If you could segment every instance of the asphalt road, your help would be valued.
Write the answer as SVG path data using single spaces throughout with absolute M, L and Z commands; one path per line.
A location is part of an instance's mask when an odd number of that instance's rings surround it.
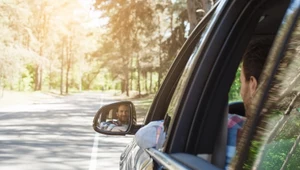
M 26 103 L 0 107 L 0 170 L 91 170 L 102 169 L 111 170 L 118 169 L 119 163 L 119 157 L 125 146 L 132 140 L 132 136 L 108 136 L 95 133 L 91 126 L 94 114 L 103 104 L 110 103 L 117 100 L 106 94 L 91 92 L 77 94 L 63 97 L 55 96 L 45 96 L 37 98 L 30 98 L 31 101 Z

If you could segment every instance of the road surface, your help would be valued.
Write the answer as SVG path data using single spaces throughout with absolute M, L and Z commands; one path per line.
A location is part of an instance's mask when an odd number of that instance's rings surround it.
M 103 169 L 110 170 L 118 169 L 119 161 L 119 157 L 125 146 L 132 140 L 132 136 L 108 136 L 95 133 L 91 126 L 94 114 L 103 104 L 110 103 L 117 100 L 107 94 L 92 92 L 87 92 L 66 96 L 62 96 L 44 95 L 31 98 L 22 103 L 7 105 L 0 105 L 0 170 L 98 170 Z M 20 99 L 16 96 L 16 101 Z

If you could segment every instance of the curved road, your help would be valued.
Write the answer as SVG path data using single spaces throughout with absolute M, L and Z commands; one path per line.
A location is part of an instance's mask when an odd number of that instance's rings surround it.
M 109 170 L 118 169 L 119 161 L 119 157 L 125 146 L 132 140 L 132 136 L 108 136 L 95 133 L 91 126 L 94 114 L 104 104 L 116 101 L 117 100 L 107 94 L 91 92 L 76 94 L 62 97 L 56 96 L 45 95 L 41 97 L 32 98 L 30 102 L 28 101 L 24 104 L 12 105 L 0 108 L 0 169 L 5 170 L 88 170 L 104 169 Z

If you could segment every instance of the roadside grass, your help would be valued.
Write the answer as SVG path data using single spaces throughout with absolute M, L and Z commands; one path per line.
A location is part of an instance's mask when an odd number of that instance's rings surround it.
M 151 105 L 153 100 L 155 96 L 155 94 L 143 94 L 139 96 L 137 92 L 132 91 L 130 92 L 130 96 L 126 96 L 126 94 L 122 94 L 118 93 L 120 91 L 115 92 L 111 91 L 110 93 L 117 99 L 121 101 L 131 101 L 134 105 L 136 110 L 137 122 L 139 124 L 143 124 L 143 122 Z
M 149 95 L 149 96 L 136 99 L 133 99 L 132 101 L 134 104 L 136 109 L 137 119 L 138 124 L 142 124 L 149 109 L 151 105 L 154 98 L 154 95 Z

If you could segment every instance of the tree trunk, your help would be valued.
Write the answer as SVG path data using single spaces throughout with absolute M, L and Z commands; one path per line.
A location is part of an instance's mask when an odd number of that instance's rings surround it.
M 170 11 L 170 31 L 173 32 L 173 15 L 174 11 L 172 7 L 168 9 L 170 9 L 169 13 Z M 169 3 L 170 6 L 173 6 L 172 0 L 170 0 Z
M 123 79 L 121 81 L 121 93 L 124 93 L 126 90 L 125 86 L 126 82 L 125 81 L 127 80 Z
M 91 82 L 93 82 L 88 80 L 90 80 L 89 75 L 87 79 L 88 81 L 84 83 L 88 83 L 85 85 L 87 86 L 87 90 L 90 90 L 91 86 Z M 83 81 L 82 80 L 82 82 L 83 82 Z
M 212 0 L 202 0 L 202 3 L 205 14 L 211 9 L 214 4 L 214 1 Z
M 190 25 L 189 35 L 192 32 L 198 23 L 203 17 L 212 7 L 214 3 L 214 1 L 212 0 L 187 0 L 187 8 L 188 18 Z
M 125 74 L 127 74 L 126 78 L 127 76 L 127 80 L 125 81 L 126 95 L 127 96 L 129 96 L 129 84 L 128 73 Z
M 44 45 L 45 37 L 47 33 L 47 29 L 46 24 L 47 26 L 48 20 L 47 16 L 44 12 L 42 15 L 41 23 L 42 22 L 39 35 L 39 40 L 41 43 L 39 51 L 39 54 L 42 58 L 44 54 Z M 38 75 L 39 77 L 38 90 L 42 90 L 43 74 L 43 65 L 40 65 L 39 68 L 39 75 Z M 46 3 L 45 6 L 47 5 Z
M 125 66 L 125 86 L 126 96 L 129 96 L 129 63 L 127 62 L 128 60 L 123 63 L 126 63 Z
M 80 77 L 79 90 L 81 93 L 82 91 L 82 82 Z
M 81 93 L 82 89 L 82 80 L 83 74 L 81 69 L 80 68 L 80 72 L 79 77 L 80 75 L 78 85 L 78 89 Z
M 64 43 L 62 43 L 61 59 L 61 73 L 60 77 L 61 75 L 60 84 L 60 93 L 62 96 L 63 92 L 63 84 L 64 70 Z
M 159 58 L 158 75 L 158 79 L 157 86 L 160 86 L 161 80 L 161 75 L 162 77 L 161 72 L 162 68 L 161 70 L 162 64 L 162 40 L 163 36 L 160 34 L 162 34 L 160 25 L 159 27 L 159 52 L 158 56 Z M 161 22 L 159 21 L 161 20 L 159 15 L 158 20 L 158 21 L 159 26 Z M 172 28 L 172 22 L 171 24 L 171 30 Z
M 140 75 L 141 73 L 139 61 L 139 57 L 137 57 L 137 75 L 138 73 L 137 78 L 137 85 L 138 95 L 140 98 L 141 94 L 141 88 Z
M 22 75 L 19 69 L 19 73 L 17 74 L 19 74 L 18 79 L 18 91 L 21 91 L 21 86 L 22 78 L 21 74 Z
M 52 63 L 51 62 L 53 61 L 50 61 L 49 70 L 49 89 L 48 87 L 49 91 L 52 89 Z
M 129 66 L 130 68 L 129 63 L 128 61 L 126 56 L 126 58 L 122 57 L 123 61 L 124 64 L 122 65 L 123 73 L 124 77 L 122 78 L 121 89 L 122 93 L 126 92 L 126 96 L 129 96 Z M 121 51 L 126 51 L 127 50 L 123 50 Z M 125 54 L 127 52 L 124 52 L 124 53 Z
M 162 76 L 162 68 L 161 70 L 162 66 L 162 48 L 161 50 L 162 46 L 161 48 L 162 44 L 162 38 L 160 38 L 160 45 L 159 49 L 160 47 L 159 54 L 159 60 L 158 75 L 158 82 L 157 83 L 158 87 L 160 87 Z
M 42 65 L 40 65 L 39 68 L 39 73 L 38 77 L 39 81 L 38 86 L 38 90 L 42 90 L 42 80 L 43 74 Z M 40 47 L 39 54 L 42 58 L 43 55 L 43 42 L 42 42 Z M 41 37 L 41 41 L 44 41 L 42 39 Z
M 4 83 L 1 83 L 4 81 L 4 77 L 5 76 L 1 75 L 0 80 L 1 94 L 1 99 L 3 97 L 4 91 Z
M 40 68 L 39 70 L 39 65 L 37 65 L 35 69 L 35 80 L 34 78 L 35 82 L 35 85 L 34 90 L 37 91 L 39 90 L 39 82 L 40 84 L 39 79 L 40 81 L 39 76 L 40 78 L 39 74 Z
M 188 18 L 190 26 L 189 34 L 193 31 L 198 22 L 196 14 L 196 9 L 197 11 L 195 4 L 195 0 L 187 0 L 187 8 Z
M 152 80 L 153 72 L 151 70 L 150 75 L 150 85 L 149 90 L 150 88 L 150 93 L 152 93 Z
M 148 80 L 147 77 L 148 79 L 147 72 L 145 72 L 144 77 L 145 77 L 144 82 L 145 89 L 146 93 L 150 93 L 148 92 L 148 88 L 147 84 L 148 82 L 146 81 Z
M 162 70 L 163 69 L 159 68 L 158 73 L 158 78 L 157 87 L 159 88 L 161 86 L 162 72 L 161 74 Z
M 134 73 L 135 73 L 134 69 L 131 69 L 130 74 L 130 83 L 129 87 L 130 85 L 129 89 L 132 90 L 133 90 L 133 85 Z M 130 62 L 130 68 L 133 68 L 133 57 L 131 57 Z
M 70 36 L 69 35 L 67 42 L 68 40 L 67 47 L 67 51 L 66 49 L 67 55 L 66 53 L 67 63 L 66 78 L 65 87 L 66 85 L 66 94 L 68 94 L 69 88 L 69 74 L 72 60 L 72 56 L 71 52 L 72 48 L 72 40 Z
M 41 66 L 40 68 L 39 81 L 39 88 L 40 92 L 42 89 L 42 85 L 43 71 Z
M 71 62 L 70 64 L 70 59 L 68 59 L 67 63 L 66 78 L 66 83 L 65 81 L 66 85 L 65 83 L 66 89 L 65 93 L 68 94 L 69 88 L 69 74 L 70 68 Z

